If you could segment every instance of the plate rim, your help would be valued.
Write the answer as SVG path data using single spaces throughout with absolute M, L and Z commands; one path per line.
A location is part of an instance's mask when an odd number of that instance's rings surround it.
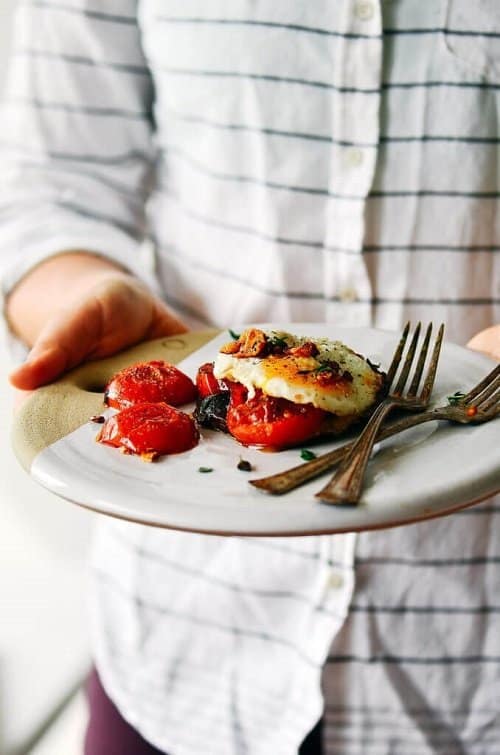
M 88 504 L 82 503 L 60 493 L 56 493 L 50 488 L 46 488 L 59 498 L 92 512 L 103 516 L 107 516 L 118 520 L 155 528 L 195 534 L 208 535 L 223 537 L 264 537 L 268 538 L 279 537 L 311 537 L 315 536 L 370 532 L 406 526 L 444 517 L 457 512 L 471 507 L 500 493 L 500 487 L 492 493 L 490 492 L 477 498 L 450 508 L 410 519 L 388 522 L 376 525 L 355 526 L 322 530 L 307 530 L 250 532 L 233 530 L 227 531 L 222 530 L 182 527 L 178 525 L 167 525 L 163 523 L 142 520 L 110 512 L 105 512 Z M 38 484 L 43 484 L 37 479 Z

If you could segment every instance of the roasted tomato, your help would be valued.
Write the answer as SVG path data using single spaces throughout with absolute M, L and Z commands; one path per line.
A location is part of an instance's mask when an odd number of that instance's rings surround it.
M 206 398 L 208 396 L 217 394 L 223 391 L 227 391 L 228 387 L 226 383 L 216 378 L 213 373 L 214 366 L 213 362 L 207 362 L 199 367 L 196 377 L 196 385 L 200 399 Z
M 197 444 L 199 436 L 195 423 L 189 415 L 165 403 L 142 403 L 127 408 L 121 411 L 107 419 L 97 437 L 99 442 L 120 448 L 127 452 L 153 458 L 158 455 L 178 453 L 188 450 Z
M 240 383 L 234 381 L 226 380 L 226 383 L 230 393 L 230 405 L 234 407 L 247 401 L 248 395 L 248 391 L 246 387 Z
M 104 400 L 107 405 L 118 409 L 122 409 L 136 404 L 143 403 L 165 402 L 172 405 L 177 406 L 193 401 L 196 397 L 196 389 L 191 379 L 172 364 L 159 360 L 155 360 L 148 362 L 138 363 L 122 370 L 112 377 L 105 389 Z
M 304 405 L 295 404 L 285 399 L 269 397 L 258 392 L 255 397 L 243 403 L 235 404 L 231 402 L 226 419 L 229 432 L 239 441 L 244 444 L 282 448 L 293 446 L 309 439 L 318 433 L 327 413 L 308 404 Z

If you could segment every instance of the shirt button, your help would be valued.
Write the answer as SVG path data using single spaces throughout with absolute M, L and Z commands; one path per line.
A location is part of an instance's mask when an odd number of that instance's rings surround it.
M 358 167 L 362 163 L 364 158 L 362 150 L 355 148 L 350 148 L 346 154 L 346 160 L 348 164 L 352 167 Z
M 342 302 L 352 302 L 357 300 L 358 298 L 357 292 L 354 288 L 350 287 L 346 287 L 340 292 L 339 297 Z
M 373 3 L 367 0 L 363 0 L 357 3 L 356 3 L 354 11 L 358 19 L 365 21 L 372 19 L 375 11 Z
M 328 587 L 332 589 L 340 589 L 344 584 L 344 578 L 342 574 L 336 571 L 331 571 L 331 572 L 328 578 Z

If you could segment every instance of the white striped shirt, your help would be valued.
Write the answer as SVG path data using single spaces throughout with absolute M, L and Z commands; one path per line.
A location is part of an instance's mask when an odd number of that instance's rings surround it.
M 2 124 L 1 260 L 5 292 L 36 262 L 60 250 L 83 247 L 109 256 L 147 279 L 139 254 L 143 237 L 155 239 L 158 284 L 164 295 L 193 325 L 264 321 L 324 321 L 345 325 L 399 328 L 405 319 L 445 320 L 449 338 L 460 343 L 500 319 L 499 212 L 500 3 L 495 0 L 317 0 L 299 3 L 286 0 L 32 0 L 21 3 Z M 487 755 L 499 752 L 500 624 L 500 503 L 489 502 L 443 520 L 369 534 L 277 540 L 204 537 L 103 521 L 94 556 L 94 632 L 97 664 L 107 690 L 124 715 L 150 742 L 174 755 L 292 755 L 322 713 L 325 721 L 324 752 L 328 755 Z

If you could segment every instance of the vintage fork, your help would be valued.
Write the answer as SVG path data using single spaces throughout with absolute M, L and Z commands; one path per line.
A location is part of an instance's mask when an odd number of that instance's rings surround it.
M 377 442 L 382 441 L 406 430 L 427 422 L 441 420 L 463 424 L 481 424 L 500 417 L 500 363 L 482 380 L 467 393 L 448 398 L 451 403 L 396 420 L 381 428 L 377 437 Z M 331 470 L 348 454 L 354 443 L 352 442 L 325 453 L 310 461 L 273 475 L 249 481 L 252 485 L 271 494 L 282 495 Z
M 361 495 L 365 471 L 380 428 L 387 415 L 396 408 L 408 411 L 423 411 L 429 404 L 436 373 L 444 330 L 444 324 L 440 326 L 422 389 L 417 395 L 428 351 L 432 330 L 432 323 L 428 325 L 409 389 L 403 396 L 415 356 L 421 329 L 421 322 L 416 326 L 398 381 L 393 385 L 404 351 L 411 324 L 407 323 L 395 352 L 387 375 L 388 395 L 375 410 L 348 455 L 341 463 L 329 482 L 316 496 L 327 503 L 340 504 L 356 504 Z

